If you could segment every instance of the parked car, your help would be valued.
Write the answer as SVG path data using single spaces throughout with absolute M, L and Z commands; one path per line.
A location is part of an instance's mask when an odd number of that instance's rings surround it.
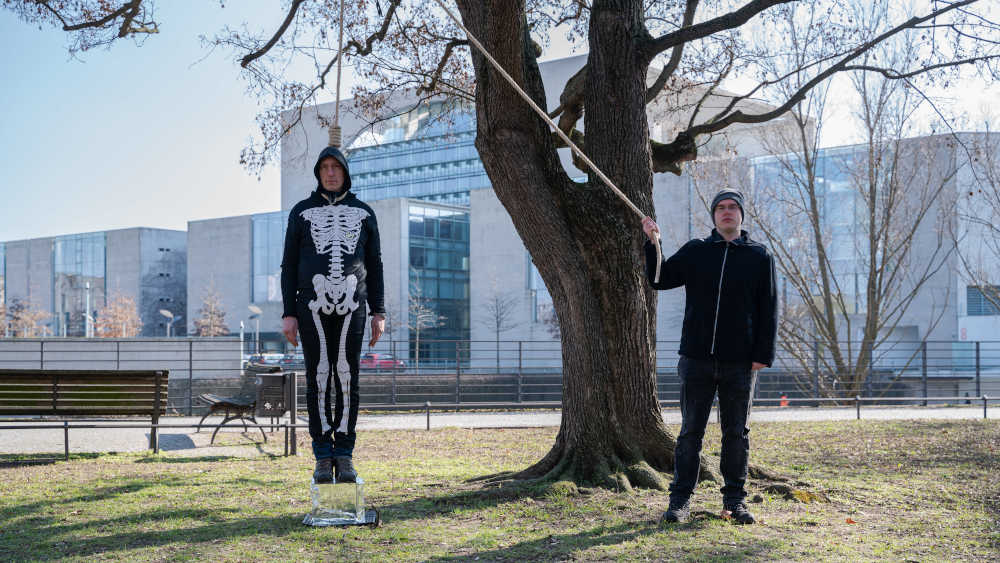
M 395 358 L 392 354 L 384 353 L 378 353 L 370 352 L 362 355 L 359 365 L 360 369 L 367 370 L 389 371 L 394 370 L 401 371 L 406 369 L 406 365 L 404 361 Z
M 292 369 L 304 369 L 304 357 L 302 353 L 286 353 L 279 362 L 282 368 L 287 370 Z

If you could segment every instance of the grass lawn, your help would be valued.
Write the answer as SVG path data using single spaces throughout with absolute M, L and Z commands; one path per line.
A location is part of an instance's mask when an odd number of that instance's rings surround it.
M 695 494 L 692 523 L 662 526 L 658 521 L 668 501 L 664 492 L 643 490 L 628 494 L 604 490 L 575 494 L 567 487 L 524 489 L 490 486 L 468 481 L 478 476 L 522 468 L 541 457 L 553 441 L 555 429 L 388 431 L 361 433 L 355 462 L 365 479 L 369 504 L 379 508 L 384 524 L 379 528 L 310 528 L 300 523 L 310 506 L 307 483 L 313 463 L 305 442 L 298 458 L 127 454 L 79 455 L 66 462 L 32 465 L 10 463 L 14 455 L 0 458 L 0 561 L 96 560 L 301 561 L 687 560 L 691 561 L 782 560 L 996 561 L 1000 555 L 1000 420 L 983 421 L 943 421 L 792 423 L 760 423 L 753 428 L 751 461 L 809 484 L 812 491 L 826 493 L 831 503 L 804 504 L 769 495 L 752 483 L 749 495 L 761 497 L 749 506 L 762 523 L 740 528 L 716 517 L 720 510 L 719 484 L 703 483 Z M 718 454 L 718 426 L 711 426 L 705 442 L 708 453 Z M 253 437 L 234 435 L 223 439 L 246 446 Z

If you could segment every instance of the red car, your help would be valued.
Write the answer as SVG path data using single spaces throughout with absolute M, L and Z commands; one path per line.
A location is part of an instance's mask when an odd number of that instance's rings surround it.
M 394 358 L 393 354 L 383 353 L 364 353 L 360 359 L 359 365 L 360 369 L 385 371 L 398 370 L 400 371 L 406 368 L 405 362 Z

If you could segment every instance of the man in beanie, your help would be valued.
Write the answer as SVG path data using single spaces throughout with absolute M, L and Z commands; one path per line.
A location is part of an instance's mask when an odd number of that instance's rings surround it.
M 751 524 L 756 521 L 745 505 L 749 447 L 749 415 L 757 371 L 770 365 L 774 359 L 777 306 L 773 259 L 763 245 L 750 239 L 746 231 L 741 230 L 745 208 L 742 194 L 734 190 L 722 190 L 713 198 L 710 209 L 715 227 L 707 238 L 691 240 L 672 256 L 662 262 L 659 281 L 654 282 L 657 254 L 652 241 L 659 236 L 659 227 L 647 216 L 643 221 L 643 229 L 649 240 L 645 243 L 646 273 L 653 288 L 662 290 L 685 286 L 686 300 L 678 368 L 681 384 L 680 396 L 682 423 L 675 450 L 675 475 L 670 487 L 670 503 L 663 519 L 667 522 L 684 522 L 690 517 L 689 501 L 699 475 L 702 440 L 716 392 L 719 398 L 719 418 L 722 426 L 721 471 L 724 481 L 722 489 L 724 514 L 738 524 Z
M 385 318 L 383 268 L 381 260 L 379 234 L 375 212 L 350 192 L 351 182 L 347 160 L 336 147 L 327 147 L 320 154 L 313 170 L 319 186 L 311 195 L 294 206 L 289 214 L 282 264 L 281 284 L 283 299 L 282 331 L 292 346 L 297 345 L 297 335 L 301 337 L 306 370 L 309 428 L 316 465 L 313 477 L 316 483 L 355 482 L 357 475 L 352 463 L 359 398 L 358 382 L 359 362 L 366 317 L 366 303 L 372 316 L 370 346 L 374 346 L 383 333 Z

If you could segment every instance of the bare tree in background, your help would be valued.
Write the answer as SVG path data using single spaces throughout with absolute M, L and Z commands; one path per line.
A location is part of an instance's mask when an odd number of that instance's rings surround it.
M 481 307 L 482 313 L 479 319 L 479 323 L 490 330 L 495 337 L 496 371 L 500 372 L 500 338 L 502 334 L 520 326 L 520 322 L 517 321 L 517 315 L 520 299 L 509 291 L 503 291 L 498 286 L 497 276 L 494 272 L 491 276 L 490 291 L 486 294 L 486 298 Z
M 447 319 L 443 316 L 439 315 L 430 298 L 425 296 L 417 274 L 411 272 L 411 278 L 408 305 L 407 327 L 414 342 L 415 369 L 419 369 L 421 332 L 430 329 L 442 326 Z
M 50 317 L 50 313 L 43 311 L 35 302 L 13 297 L 8 303 L 6 310 L 6 319 L 11 337 L 28 338 L 34 338 L 44 335 L 44 322 Z
M 559 24 L 568 27 L 571 40 L 588 45 L 587 65 L 568 81 L 557 108 L 545 108 L 638 208 L 652 217 L 653 173 L 683 173 L 682 163 L 697 159 L 699 142 L 734 125 L 755 125 L 782 117 L 813 89 L 838 73 L 860 70 L 917 86 L 953 76 L 959 66 L 996 79 L 1000 31 L 989 0 L 938 1 L 917 6 L 895 1 L 885 20 L 862 26 L 838 1 L 824 0 L 817 21 L 795 20 L 797 31 L 807 26 L 823 30 L 822 40 L 798 69 L 802 87 L 781 90 L 791 74 L 771 74 L 765 62 L 788 47 L 770 27 L 781 15 L 812 3 L 786 0 L 745 0 L 653 2 L 641 0 L 560 1 L 556 0 L 452 0 L 464 24 L 533 99 L 544 105 L 546 96 L 537 61 L 550 30 Z M 635 486 L 666 488 L 661 472 L 672 469 L 674 438 L 663 423 L 655 383 L 656 299 L 643 274 L 641 221 L 593 175 L 577 184 L 561 164 L 552 132 L 432 2 L 358 0 L 345 3 L 346 54 L 364 82 L 356 89 L 357 110 L 376 122 L 435 98 L 475 107 L 478 151 L 492 185 L 551 293 L 562 333 L 564 406 L 561 427 L 550 452 L 516 478 L 562 479 L 628 490 Z M 270 108 L 258 117 L 263 139 L 242 153 L 242 161 L 256 171 L 276 157 L 282 136 L 303 124 L 304 108 L 329 95 L 336 61 L 338 3 L 293 0 L 273 33 L 260 37 L 232 25 L 213 44 L 233 49 L 250 88 Z M 121 38 L 143 37 L 159 28 L 150 2 L 10 0 L 2 4 L 30 24 L 51 24 L 72 33 L 70 51 L 80 51 Z M 692 107 L 673 138 L 650 139 L 647 106 L 670 89 L 685 90 Z M 863 57 L 875 47 L 907 30 L 919 30 L 921 56 L 909 67 Z M 713 105 L 698 102 L 730 75 L 756 84 Z M 317 69 L 315 77 L 291 77 L 284 73 L 304 67 Z M 392 105 L 404 91 L 413 104 L 403 109 Z M 771 43 L 759 47 L 751 40 L 766 35 Z
M 823 396 L 851 396 L 865 393 L 873 368 L 885 351 L 892 350 L 900 336 L 894 333 L 921 295 L 921 315 L 928 319 L 924 340 L 944 314 L 948 295 L 935 295 L 926 287 L 949 263 L 954 246 L 947 236 L 954 212 L 951 186 L 957 172 L 950 152 L 956 145 L 954 138 L 943 136 L 907 140 L 916 130 L 914 115 L 929 103 L 913 86 L 878 74 L 855 71 L 849 77 L 860 103 L 855 114 L 865 139 L 857 148 L 821 156 L 818 140 L 824 124 L 828 90 L 816 87 L 789 111 L 790 127 L 771 129 L 764 143 L 776 156 L 773 161 L 741 172 L 757 176 L 732 182 L 734 187 L 754 185 L 749 202 L 754 227 L 763 232 L 787 289 L 779 327 L 780 343 L 802 388 L 811 390 L 817 383 Z M 916 30 L 903 33 L 860 57 L 859 65 L 888 64 L 896 68 L 912 67 L 919 57 Z M 775 71 L 796 72 L 826 32 L 809 26 L 805 35 L 796 35 L 794 21 L 789 18 L 777 32 L 790 34 L 791 51 L 771 61 Z M 873 22 L 886 17 L 887 3 L 855 3 L 859 22 Z M 787 86 L 795 90 L 806 77 L 791 77 Z M 817 5 L 808 9 L 815 19 Z
M 133 338 L 140 334 L 143 324 L 140 318 L 137 305 L 134 299 L 119 292 L 113 292 L 108 298 L 106 306 L 99 311 L 95 323 L 95 331 L 98 337 L 107 338 Z
M 199 310 L 199 317 L 193 321 L 196 336 L 207 337 L 224 336 L 229 334 L 228 328 L 225 322 L 225 311 L 222 305 L 221 297 L 215 287 L 213 281 L 206 290 L 202 300 L 202 306 Z

